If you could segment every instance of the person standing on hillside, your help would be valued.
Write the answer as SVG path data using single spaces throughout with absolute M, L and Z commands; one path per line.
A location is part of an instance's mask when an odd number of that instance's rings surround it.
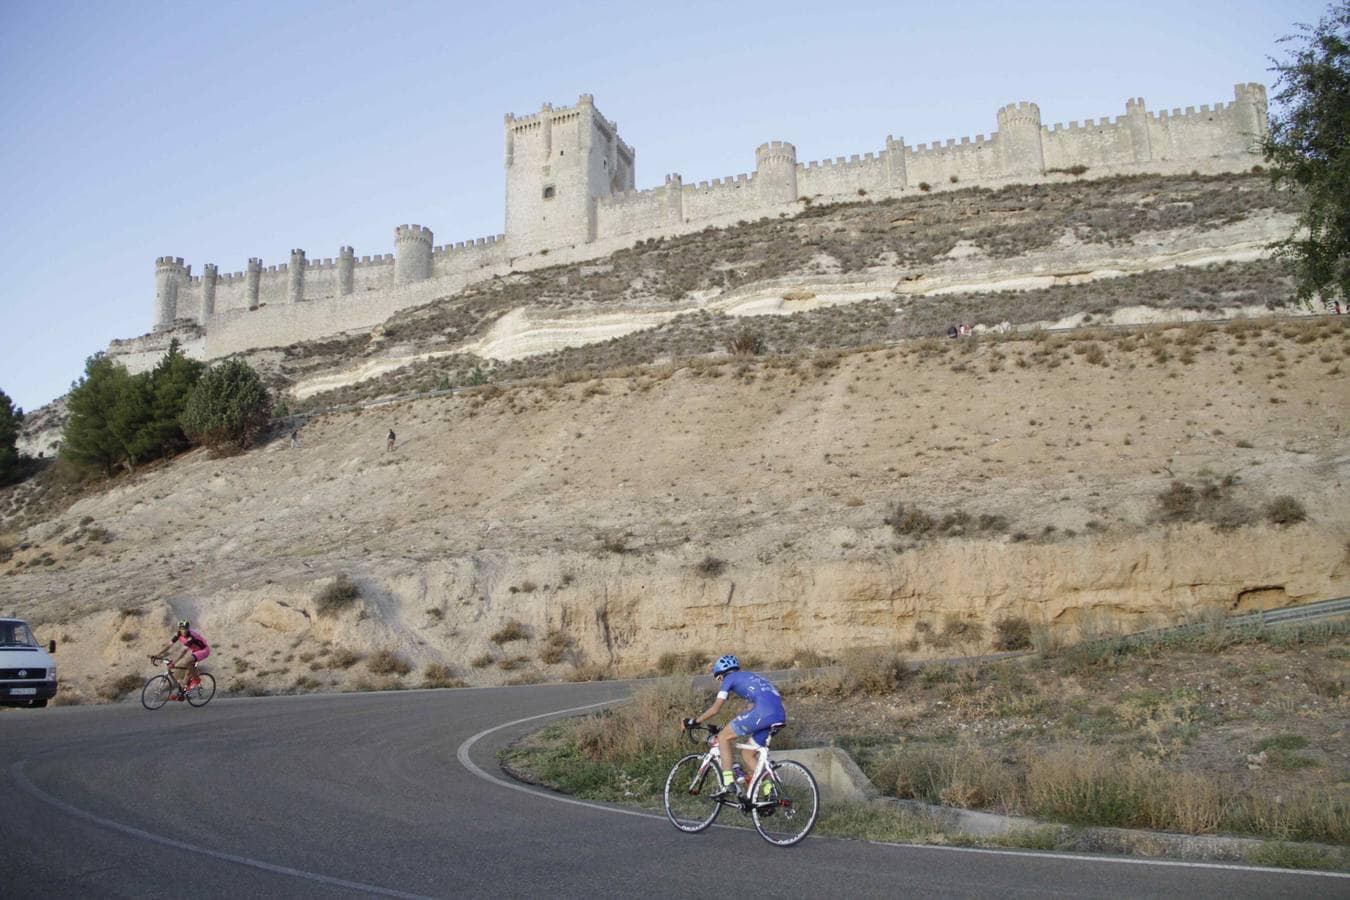
M 396 437 L 394 430 L 391 428 L 388 433 L 386 445 L 387 452 L 391 452 L 395 449 Z

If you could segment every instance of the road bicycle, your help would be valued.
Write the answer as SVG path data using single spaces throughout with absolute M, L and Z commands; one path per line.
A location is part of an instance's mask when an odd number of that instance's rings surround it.
M 152 662 L 165 664 L 165 673 L 153 676 L 145 683 L 141 695 L 141 702 L 147 710 L 157 710 L 171 699 L 184 700 L 192 706 L 197 707 L 203 706 L 211 700 L 215 692 L 215 679 L 210 673 L 198 670 L 196 683 L 185 689 L 175 676 L 172 661 L 166 657 L 152 657 Z
M 788 847 L 800 842 L 813 828 L 819 814 L 819 791 L 814 775 L 803 765 L 792 760 L 771 761 L 768 744 L 783 725 L 774 725 L 763 746 L 736 743 L 735 749 L 756 751 L 757 757 L 755 771 L 751 773 L 748 794 L 742 795 L 735 789 L 720 796 L 714 796 L 722 787 L 722 771 L 716 727 L 704 725 L 685 727 L 686 736 L 695 744 L 707 742 L 707 751 L 685 755 L 672 767 L 664 791 L 665 812 L 674 826 L 685 833 L 699 833 L 711 826 L 725 805 L 752 817 L 755 828 L 764 839 L 777 846 Z

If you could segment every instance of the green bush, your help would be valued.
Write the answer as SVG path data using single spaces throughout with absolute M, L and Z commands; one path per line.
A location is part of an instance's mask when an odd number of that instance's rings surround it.
M 217 452 L 247 449 L 265 432 L 271 412 L 272 400 L 258 373 L 242 360 L 231 359 L 211 368 L 200 379 L 189 395 L 181 419 L 183 427 L 189 436 Z

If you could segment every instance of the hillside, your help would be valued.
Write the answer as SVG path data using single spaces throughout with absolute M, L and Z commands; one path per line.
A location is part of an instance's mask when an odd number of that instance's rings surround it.
M 303 428 L 298 450 L 279 438 L 242 456 L 213 460 L 200 451 L 122 479 L 4 540 L 0 608 L 21 612 L 61 644 L 62 677 L 84 698 L 113 695 L 116 676 L 143 674 L 171 619 L 188 615 L 217 643 L 212 662 L 227 691 L 248 692 L 583 677 L 648 670 L 664 652 L 711 653 L 725 647 L 777 660 L 802 647 L 828 653 L 858 644 L 899 644 L 918 655 L 943 652 L 926 635 L 956 633 L 971 651 L 990 647 L 990 623 L 1009 614 L 1069 634 L 1090 610 L 1093 626 L 1136 627 L 1218 609 L 1269 607 L 1345 594 L 1350 586 L 1349 397 L 1343 372 L 1350 336 L 1341 319 L 1321 318 L 957 339 L 916 338 L 878 349 L 696 359 L 590 379 L 568 376 L 324 416 Z M 323 591 L 345 574 L 360 596 L 329 593 Z M 394 453 L 383 448 L 387 428 L 400 436 Z

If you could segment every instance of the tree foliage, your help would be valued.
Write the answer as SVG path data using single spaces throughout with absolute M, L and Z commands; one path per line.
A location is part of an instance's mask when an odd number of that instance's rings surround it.
M 265 431 L 271 413 L 272 401 L 258 373 L 242 360 L 228 360 L 204 372 L 188 397 L 181 421 L 188 436 L 217 451 L 247 448 Z
M 148 376 L 150 392 L 150 413 L 147 427 L 149 444 L 166 456 L 179 452 L 191 445 L 181 425 L 180 420 L 192 391 L 200 379 L 205 367 L 201 362 L 187 358 L 181 352 L 178 341 L 174 339 L 165 355 Z
M 191 445 L 180 424 L 187 400 L 202 374 L 203 364 L 183 356 L 176 339 L 153 371 L 132 375 L 121 365 L 99 355 L 88 359 L 84 377 L 73 385 L 68 400 L 69 416 L 63 437 L 63 455 L 82 468 L 99 469 L 111 476 L 118 465 L 131 467 L 156 454 L 166 457 Z
M 124 409 L 119 411 L 119 402 L 131 389 L 131 377 L 123 366 L 97 353 L 86 361 L 84 377 L 73 384 L 67 400 L 68 416 L 63 435 L 62 455 L 81 468 L 100 469 L 110 477 L 115 467 L 126 459 L 126 451 L 119 430 L 128 418 Z
M 0 485 L 6 484 L 18 478 L 20 473 L 19 457 L 16 445 L 23 416 L 23 409 L 15 407 L 11 399 L 4 391 L 0 389 Z
M 1284 109 L 1270 117 L 1270 130 L 1262 148 L 1272 164 L 1275 183 L 1287 182 L 1301 188 L 1306 203 L 1300 218 L 1301 231 L 1280 244 L 1278 249 L 1297 274 L 1299 298 L 1308 299 L 1320 292 L 1327 299 L 1336 294 L 1350 301 L 1350 4 L 1337 0 L 1317 26 L 1298 25 L 1298 33 L 1282 38 L 1282 42 L 1299 44 L 1288 60 L 1275 62 L 1278 91 L 1274 98 Z

